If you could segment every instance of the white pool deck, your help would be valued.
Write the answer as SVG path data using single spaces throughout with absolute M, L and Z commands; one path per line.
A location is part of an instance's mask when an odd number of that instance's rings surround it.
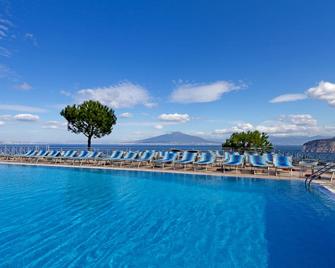
M 295 170 L 291 176 L 287 173 L 282 173 L 277 176 L 270 174 L 270 175 L 262 173 L 253 174 L 248 168 L 244 168 L 241 170 L 236 171 L 234 170 L 223 172 L 215 168 L 211 168 L 208 170 L 194 170 L 189 168 L 185 169 L 180 168 L 174 169 L 170 167 L 163 168 L 159 167 L 154 168 L 147 166 L 136 167 L 124 166 L 118 167 L 120 166 L 102 165 L 85 164 L 79 165 L 80 164 L 64 163 L 56 163 L 44 162 L 34 163 L 25 161 L 9 160 L 0 160 L 0 164 L 13 165 L 38 166 L 55 167 L 72 168 L 89 169 L 112 170 L 142 171 L 149 172 L 167 173 L 190 174 L 196 175 L 217 176 L 222 176 L 237 177 L 259 179 L 291 180 L 295 180 L 304 181 L 304 175 L 299 170 Z M 331 192 L 335 194 L 335 181 L 331 182 L 329 178 L 324 178 L 326 179 L 312 181 L 322 186 Z

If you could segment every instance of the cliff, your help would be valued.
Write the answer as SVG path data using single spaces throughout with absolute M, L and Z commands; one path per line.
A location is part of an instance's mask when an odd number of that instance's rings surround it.
M 335 136 L 334 138 L 328 139 L 323 139 L 313 140 L 308 142 L 303 145 L 303 150 L 306 152 L 326 153 L 335 153 Z

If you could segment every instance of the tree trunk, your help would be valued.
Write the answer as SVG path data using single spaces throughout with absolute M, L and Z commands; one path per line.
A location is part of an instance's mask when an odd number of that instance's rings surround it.
M 91 144 L 92 136 L 90 136 L 88 137 L 88 141 L 87 146 L 89 152 L 91 149 Z

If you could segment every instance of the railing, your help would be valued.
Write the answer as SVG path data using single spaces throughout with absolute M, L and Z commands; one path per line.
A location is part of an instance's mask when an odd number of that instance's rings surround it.
M 122 144 L 113 144 L 109 145 L 93 145 L 92 150 L 96 151 L 100 151 L 106 154 L 110 154 L 114 150 L 120 149 L 123 150 L 140 150 L 153 149 L 158 151 L 165 150 L 170 150 L 174 148 L 184 150 L 197 150 L 201 151 L 208 150 L 220 150 L 222 146 L 218 145 L 217 146 L 209 145 L 201 145 L 197 146 L 193 145 L 156 145 Z M 67 144 L 11 144 L 0 144 L 0 154 L 21 154 L 26 152 L 31 149 L 38 150 L 42 149 L 47 150 L 58 150 L 62 151 L 67 150 L 83 150 L 87 149 L 86 144 L 76 144 L 78 145 L 71 144 L 67 145 Z M 291 156 L 294 162 L 296 163 L 302 160 L 314 160 L 320 163 L 335 162 L 335 153 L 317 153 L 303 152 L 299 149 L 295 150 L 290 149 L 286 150 L 280 150 L 276 149 L 274 152 L 282 155 Z
M 320 177 L 323 174 L 335 168 L 335 163 L 327 163 L 326 165 L 314 172 L 310 175 L 311 176 L 306 177 L 305 182 L 306 187 L 309 189 L 313 180 Z

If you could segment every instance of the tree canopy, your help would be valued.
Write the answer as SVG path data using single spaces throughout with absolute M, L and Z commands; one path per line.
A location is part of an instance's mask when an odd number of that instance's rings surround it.
M 235 150 L 248 151 L 260 151 L 264 152 L 269 151 L 273 149 L 273 145 L 269 140 L 268 134 L 262 133 L 256 130 L 257 131 L 250 131 L 237 133 L 237 132 L 232 134 L 225 142 L 222 146 L 228 148 L 226 147 L 231 148 Z
M 97 101 L 90 100 L 86 101 L 79 105 L 69 105 L 64 108 L 60 113 L 68 122 L 68 130 L 76 134 L 82 133 L 86 136 L 88 140 L 88 149 L 92 148 L 91 147 L 91 142 L 92 138 L 100 138 L 106 135 L 112 134 L 113 127 L 116 123 L 117 119 L 114 113 L 114 110 L 104 105 Z

